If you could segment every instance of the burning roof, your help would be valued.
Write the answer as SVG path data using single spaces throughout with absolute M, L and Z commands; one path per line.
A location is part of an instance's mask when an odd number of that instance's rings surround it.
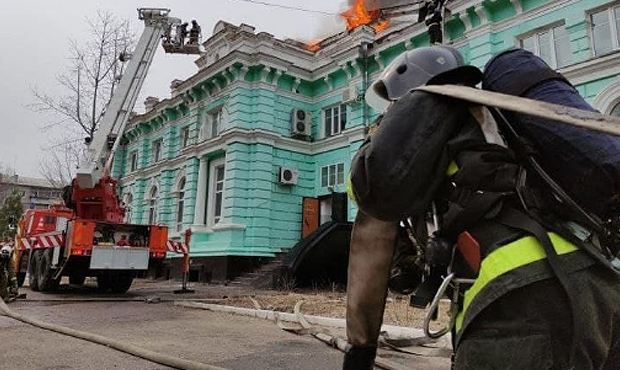
M 350 4 L 349 8 L 340 14 L 340 15 L 346 23 L 347 32 L 351 32 L 359 27 L 364 26 L 369 26 L 377 33 L 381 32 L 388 28 L 390 24 L 388 20 L 382 18 L 382 14 L 380 9 L 370 10 L 367 8 L 365 0 L 349 0 Z M 312 52 L 317 52 L 322 49 L 327 39 L 323 40 L 313 40 L 306 43 L 305 48 Z
M 350 8 L 342 13 L 341 15 L 345 20 L 347 24 L 347 30 L 351 31 L 360 26 L 367 25 L 371 26 L 376 32 L 380 32 L 386 29 L 389 25 L 389 21 L 381 18 L 381 10 L 368 10 L 364 0 L 354 0 Z

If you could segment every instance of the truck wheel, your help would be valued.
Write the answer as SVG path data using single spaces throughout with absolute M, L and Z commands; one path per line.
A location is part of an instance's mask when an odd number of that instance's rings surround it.
M 121 294 L 127 292 L 130 288 L 132 284 L 133 280 L 135 276 L 134 272 L 128 271 L 120 271 L 122 272 L 113 273 L 111 277 L 111 281 L 112 283 L 110 288 L 113 293 Z
M 69 283 L 72 285 L 80 285 L 80 286 L 84 284 L 86 276 L 82 274 L 80 274 L 74 273 L 69 276 Z
M 38 258 L 37 268 L 38 272 L 37 276 L 39 290 L 43 292 L 47 292 L 52 291 L 58 289 L 60 279 L 53 279 L 54 271 L 52 268 L 52 261 L 53 249 L 49 248 L 40 251 L 41 253 L 39 260 Z
M 41 250 L 34 250 L 29 257 L 30 260 L 28 273 L 29 279 L 29 286 L 32 291 L 39 291 L 38 278 L 38 270 L 37 268 L 38 262 L 37 262 L 40 257 Z
M 25 281 L 26 275 L 28 271 L 28 263 L 30 256 L 30 252 L 26 251 L 20 256 L 20 260 L 18 265 L 19 269 L 17 273 L 18 285 L 18 287 L 22 287 Z
M 104 293 L 111 289 L 112 282 L 111 279 L 110 273 L 107 271 L 102 271 L 97 277 L 97 289 L 102 293 Z

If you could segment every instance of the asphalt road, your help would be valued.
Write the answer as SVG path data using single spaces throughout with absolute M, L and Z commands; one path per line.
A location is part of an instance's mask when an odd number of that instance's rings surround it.
M 10 307 L 14 311 L 40 320 L 94 333 L 130 343 L 150 350 L 210 364 L 233 370 L 259 369 L 264 370 L 293 369 L 298 370 L 341 369 L 342 354 L 311 337 L 286 333 L 269 321 L 189 309 L 174 306 L 164 300 L 180 297 L 171 295 L 168 286 L 141 284 L 129 294 L 119 298 L 139 298 L 156 295 L 164 299 L 160 304 L 149 304 L 138 302 L 82 302 L 44 301 L 49 299 L 78 298 L 95 299 L 99 297 L 86 290 L 79 295 L 74 290 L 45 295 L 24 290 L 29 300 L 13 302 Z M 164 369 L 168 368 L 101 346 L 43 330 L 0 316 L 0 369 L 24 370 L 29 369 L 83 369 Z M 446 359 L 431 360 L 419 358 L 412 362 L 411 369 L 449 369 Z M 192 298 L 220 297 L 231 293 L 227 289 L 205 288 Z

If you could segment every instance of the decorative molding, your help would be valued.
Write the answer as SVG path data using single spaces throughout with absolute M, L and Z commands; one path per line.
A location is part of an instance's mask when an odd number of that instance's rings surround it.
M 596 97 L 593 101 L 593 106 L 602 113 L 606 114 L 610 114 L 613 109 L 620 103 L 620 78 L 616 78 L 617 81 L 613 83 L 601 91 Z
M 458 14 L 457 15 L 459 20 L 464 24 L 465 28 L 465 32 L 468 32 L 472 30 L 473 28 L 473 26 L 468 14 L 466 10 Z
M 572 84 L 579 85 L 599 79 L 608 77 L 620 74 L 620 51 L 601 57 L 597 57 L 583 62 L 560 69 L 559 72 L 563 74 Z
M 120 180 L 121 187 L 140 179 L 151 179 L 165 171 L 170 171 L 178 169 L 188 160 L 192 158 L 200 158 L 216 152 L 225 151 L 228 145 L 235 143 L 251 144 L 264 143 L 282 149 L 310 156 L 319 154 L 347 147 L 352 142 L 356 142 L 364 139 L 364 128 L 362 125 L 344 130 L 341 134 L 314 142 L 303 141 L 283 136 L 274 132 L 258 129 L 251 130 L 235 128 L 224 131 L 216 138 L 199 143 L 186 148 L 181 155 L 175 158 L 161 161 L 154 165 L 133 172 L 124 176 Z M 147 193 L 151 188 L 147 186 Z
M 521 3 L 520 0 L 510 0 L 510 1 L 513 6 L 515 10 L 517 15 L 523 13 L 523 8 Z
M 480 20 L 480 25 L 484 25 L 490 22 L 489 21 L 489 20 L 486 10 L 482 4 L 479 4 L 474 7 L 474 11 L 475 11 Z

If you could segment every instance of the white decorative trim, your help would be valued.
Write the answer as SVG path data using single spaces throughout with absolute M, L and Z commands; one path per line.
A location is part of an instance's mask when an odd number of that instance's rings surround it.
M 606 114 L 610 114 L 613 109 L 620 101 L 620 78 L 616 77 L 617 81 L 613 83 L 601 91 L 596 97 L 593 102 L 593 106 L 602 113 Z
M 153 199 L 157 199 L 151 197 L 151 190 L 155 187 L 157 190 L 157 194 L 158 196 L 161 191 L 161 186 L 156 178 L 157 177 L 151 177 L 150 180 L 145 188 L 144 197 L 144 201 L 147 202 Z
M 489 19 L 485 9 L 483 5 L 481 4 L 475 6 L 474 10 L 479 18 L 480 20 L 480 25 L 484 25 L 488 23 L 489 23 Z
M 187 179 L 186 168 L 184 167 L 180 169 L 179 170 L 175 177 L 174 186 L 173 191 L 170 193 L 179 193 L 179 186 L 181 179 L 185 178 L 186 185 L 187 183 Z
M 517 14 L 521 14 L 523 12 L 523 8 L 521 4 L 520 0 L 510 0 Z
M 219 231 L 238 230 L 244 230 L 247 228 L 246 225 L 238 224 L 225 224 L 219 223 L 217 224 L 216 224 L 211 227 L 212 231 Z
M 620 51 L 604 56 L 592 59 L 560 69 L 559 72 L 563 74 L 569 81 L 575 85 L 580 85 L 592 81 L 614 75 L 620 74 Z
M 123 176 L 120 181 L 121 186 L 132 183 L 137 179 L 143 179 L 155 176 L 164 171 L 179 169 L 188 159 L 197 158 L 220 151 L 226 151 L 227 143 L 239 142 L 244 144 L 267 143 L 278 148 L 307 155 L 314 155 L 339 149 L 348 146 L 350 142 L 356 142 L 364 139 L 364 126 L 356 126 L 344 130 L 340 134 L 314 142 L 303 141 L 283 136 L 271 131 L 256 129 L 250 130 L 238 128 L 230 129 L 223 132 L 216 138 L 202 142 L 196 145 L 192 145 L 185 149 L 181 155 L 175 158 L 158 162 L 157 165 L 142 169 Z
M 468 14 L 466 10 L 464 11 L 457 14 L 457 15 L 460 21 L 464 24 L 465 28 L 465 32 L 468 32 L 472 30 L 473 28 L 473 26 Z

